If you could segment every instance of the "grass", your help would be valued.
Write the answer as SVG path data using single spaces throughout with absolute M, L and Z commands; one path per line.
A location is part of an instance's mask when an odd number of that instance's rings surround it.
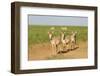
M 50 28 L 55 27 L 55 29 L 51 29 L 55 31 L 55 36 L 59 36 L 60 35 L 61 27 L 67 27 L 67 29 L 66 34 L 69 35 L 70 35 L 72 31 L 77 31 L 78 32 L 77 37 L 77 41 L 87 41 L 88 27 L 86 26 L 48 26 L 50 25 L 47 26 L 43 25 L 45 26 L 33 25 L 29 25 L 28 28 L 28 41 L 29 45 L 34 44 L 42 43 L 49 42 L 48 33 L 49 30 L 50 32 Z

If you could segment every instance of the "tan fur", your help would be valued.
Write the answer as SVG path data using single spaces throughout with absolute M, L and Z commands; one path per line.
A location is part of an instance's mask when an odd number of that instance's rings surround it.
M 60 43 L 60 37 L 53 36 L 53 32 L 48 32 L 49 37 L 52 48 L 53 52 L 55 53 L 53 54 L 57 54 L 57 53 L 59 49 L 58 50 L 58 46 Z
M 72 32 L 71 37 L 71 49 L 74 49 L 76 44 L 76 36 L 77 32 Z
M 70 40 L 69 36 L 65 36 L 65 33 L 63 32 L 61 32 L 61 41 L 63 45 L 64 48 L 65 46 L 65 49 L 68 44 L 69 44 Z M 68 46 L 67 48 L 68 49 Z

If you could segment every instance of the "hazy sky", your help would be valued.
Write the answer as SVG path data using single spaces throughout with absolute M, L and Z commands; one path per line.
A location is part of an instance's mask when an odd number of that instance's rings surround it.
M 29 18 L 28 22 L 29 20 L 29 25 L 73 25 L 77 26 L 75 25 L 82 26 L 87 26 L 88 24 L 88 18 L 86 17 L 81 17 L 75 16 L 77 17 L 73 16 L 51 16 L 47 15 L 49 16 L 45 15 L 30 15 L 28 16 Z

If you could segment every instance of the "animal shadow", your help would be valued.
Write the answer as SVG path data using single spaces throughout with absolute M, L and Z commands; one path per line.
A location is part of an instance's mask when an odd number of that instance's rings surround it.
M 74 51 L 79 48 L 78 46 L 72 49 L 69 50 Z
M 80 47 L 76 47 L 72 49 L 63 50 L 58 52 L 58 54 L 69 53 L 67 52 L 74 51 Z
M 70 51 L 70 49 L 66 49 L 68 50 L 59 51 L 58 54 L 61 54 L 66 53 Z

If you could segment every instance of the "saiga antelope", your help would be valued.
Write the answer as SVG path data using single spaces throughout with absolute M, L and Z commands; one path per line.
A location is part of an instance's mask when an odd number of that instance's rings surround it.
M 68 51 L 68 46 L 70 42 L 70 40 L 69 36 L 65 36 L 65 32 L 61 32 L 61 41 L 63 45 L 63 51 L 65 49 L 66 50 L 67 49 Z
M 71 36 L 70 40 L 71 38 L 71 49 L 74 49 L 76 44 L 76 36 L 77 32 L 72 32 Z
M 49 31 L 48 33 L 50 41 L 52 47 L 52 51 L 54 51 L 55 56 L 57 54 L 59 50 L 58 47 L 60 43 L 60 37 L 54 36 L 53 37 L 53 32 L 51 32 Z

